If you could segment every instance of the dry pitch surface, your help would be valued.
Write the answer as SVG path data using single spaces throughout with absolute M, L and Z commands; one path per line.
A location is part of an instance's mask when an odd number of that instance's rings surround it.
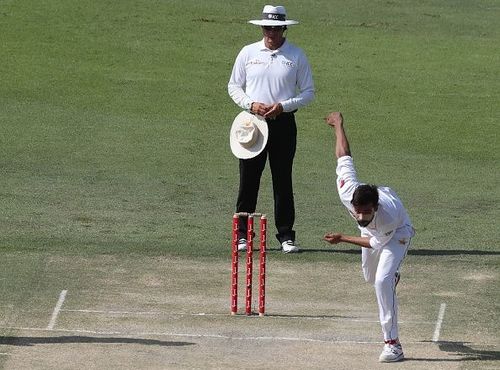
M 407 360 L 398 364 L 378 364 L 377 359 L 382 346 L 373 289 L 363 282 L 358 265 L 348 264 L 333 267 L 326 263 L 302 263 L 274 260 L 271 252 L 268 264 L 267 317 L 229 316 L 229 286 L 230 264 L 217 261 L 196 262 L 175 258 L 130 258 L 103 256 L 89 258 L 51 257 L 45 261 L 45 279 L 52 280 L 51 287 L 60 285 L 60 289 L 39 289 L 45 295 L 26 307 L 17 307 L 3 301 L 1 321 L 0 356 L 4 369 L 93 369 L 110 368 L 133 369 L 205 369 L 209 368 L 266 369 L 372 369 L 394 367 L 409 369 L 493 369 L 499 366 L 499 341 L 495 329 L 481 328 L 471 330 L 454 317 L 454 313 L 474 308 L 463 304 L 470 282 L 486 286 L 498 283 L 498 274 L 490 271 L 465 275 L 460 279 L 457 290 L 444 290 L 437 285 L 431 286 L 427 277 L 436 273 L 432 266 L 420 265 L 409 256 L 399 290 L 401 305 L 401 335 Z M 240 308 L 243 308 L 243 275 L 240 274 Z M 441 266 L 440 273 L 447 273 L 446 268 Z

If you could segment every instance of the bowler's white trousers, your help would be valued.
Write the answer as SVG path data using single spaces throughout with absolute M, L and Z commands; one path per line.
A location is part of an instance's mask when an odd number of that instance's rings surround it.
M 362 248 L 362 268 L 365 280 L 374 286 L 379 308 L 379 318 L 385 340 L 395 339 L 399 337 L 398 326 L 398 301 L 396 293 L 396 274 L 399 270 L 408 250 L 413 232 L 408 226 L 397 230 L 393 238 L 383 247 L 379 249 Z

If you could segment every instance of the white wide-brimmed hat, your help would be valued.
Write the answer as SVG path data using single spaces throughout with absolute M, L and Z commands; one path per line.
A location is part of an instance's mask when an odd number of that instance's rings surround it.
M 249 23 L 260 26 L 281 26 L 294 25 L 300 22 L 293 20 L 286 20 L 286 12 L 285 7 L 281 6 L 265 5 L 262 12 L 262 19 L 258 20 L 250 20 Z
M 233 153 L 238 159 L 249 159 L 255 157 L 262 152 L 266 145 L 268 138 L 268 128 L 266 120 L 260 116 L 254 115 L 246 111 L 243 111 L 238 114 L 234 120 L 230 130 L 230 146 Z

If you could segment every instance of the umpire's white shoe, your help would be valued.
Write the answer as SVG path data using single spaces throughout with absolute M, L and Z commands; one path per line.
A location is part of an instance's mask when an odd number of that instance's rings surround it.
M 283 242 L 282 243 L 282 249 L 284 253 L 295 253 L 299 252 L 299 248 L 296 246 L 292 240 L 287 240 Z
M 399 343 L 392 344 L 388 343 L 386 343 L 382 352 L 380 355 L 379 360 L 381 362 L 395 362 L 400 361 L 404 359 L 404 356 L 401 344 Z
M 238 251 L 243 251 L 247 250 L 247 240 L 244 238 L 240 238 L 238 241 Z

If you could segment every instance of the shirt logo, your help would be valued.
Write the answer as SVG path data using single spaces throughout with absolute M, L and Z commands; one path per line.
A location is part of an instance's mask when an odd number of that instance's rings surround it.
M 248 60 L 247 65 L 254 65 L 265 64 L 264 62 L 258 59 L 254 59 L 249 61 Z
M 339 183 L 339 187 L 342 188 L 345 184 L 345 183 L 344 179 L 341 179 Z
M 291 61 L 283 60 L 282 63 L 284 66 L 291 68 L 292 68 L 296 65 Z

